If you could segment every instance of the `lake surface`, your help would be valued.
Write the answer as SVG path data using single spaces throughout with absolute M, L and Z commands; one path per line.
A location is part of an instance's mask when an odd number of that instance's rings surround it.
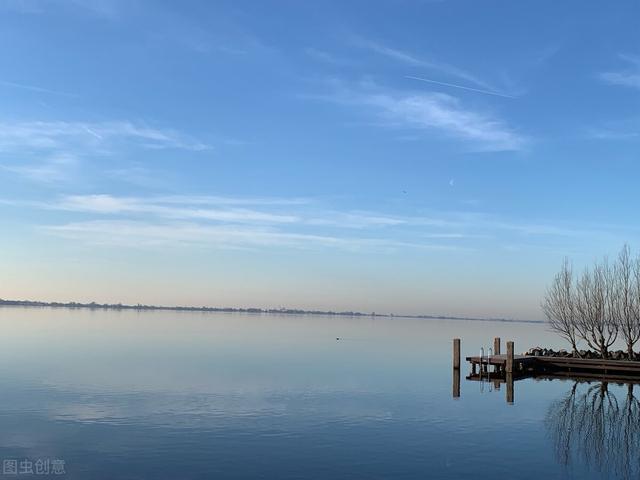
M 160 312 L 120 312 L 54 309 L 0 308 L 0 468 L 23 467 L 14 478 L 28 477 L 29 469 L 64 469 L 64 479 L 238 479 L 267 478 L 352 479 L 476 478 L 563 479 L 638 478 L 640 461 L 640 386 L 634 391 L 625 385 L 577 384 L 571 381 L 517 381 L 514 405 L 505 403 L 505 387 L 497 391 L 492 384 L 466 381 L 467 365 L 463 365 L 460 398 L 452 399 L 451 338 L 462 337 L 462 356 L 477 354 L 481 345 L 490 346 L 495 335 L 515 341 L 516 352 L 538 345 L 561 347 L 565 346 L 541 324 L 388 318 L 363 318 Z

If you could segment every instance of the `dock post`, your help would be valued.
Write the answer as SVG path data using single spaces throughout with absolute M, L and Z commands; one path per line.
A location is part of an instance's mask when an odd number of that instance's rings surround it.
M 453 398 L 459 398 L 460 396 L 460 369 L 453 368 Z
M 506 373 L 513 373 L 514 359 L 514 343 L 513 341 L 509 341 L 506 343 L 507 347 L 507 355 L 505 369 Z
M 460 365 L 461 367 L 460 359 L 460 348 L 461 342 L 459 338 L 454 338 L 453 341 L 453 398 L 460 398 Z
M 513 374 L 511 373 L 507 373 L 506 376 L 506 386 L 507 384 L 506 393 L 506 400 L 508 404 L 513 404 L 514 402 L 514 387 Z
M 454 338 L 453 341 L 453 368 L 459 370 L 460 368 L 460 339 L 458 338 Z
M 493 351 L 494 355 L 500 355 L 501 353 L 501 341 L 500 337 L 495 337 L 494 340 L 494 346 Z

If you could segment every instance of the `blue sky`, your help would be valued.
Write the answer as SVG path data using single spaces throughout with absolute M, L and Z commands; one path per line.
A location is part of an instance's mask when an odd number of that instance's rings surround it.
M 539 318 L 542 291 L 566 254 L 579 266 L 605 254 L 615 254 L 625 242 L 637 248 L 640 234 L 637 222 L 640 131 L 640 5 L 636 2 L 538 2 L 454 1 L 198 2 L 7 0 L 0 2 L 0 230 L 0 297 L 238 306 L 277 306 L 407 313 L 439 313 Z

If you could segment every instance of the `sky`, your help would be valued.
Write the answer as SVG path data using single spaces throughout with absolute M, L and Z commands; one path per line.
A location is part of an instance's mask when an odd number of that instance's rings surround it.
M 578 269 L 605 255 L 615 255 L 625 243 L 640 252 L 639 200 L 640 96 L 640 2 L 520 2 L 455 0 L 291 1 L 0 0 L 0 298 L 188 305 L 303 308 L 405 314 L 439 314 L 540 319 L 542 294 L 566 255 Z

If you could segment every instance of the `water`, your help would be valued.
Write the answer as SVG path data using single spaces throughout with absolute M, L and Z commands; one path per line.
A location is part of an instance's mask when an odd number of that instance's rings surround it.
M 507 405 L 504 385 L 498 392 L 492 385 L 464 380 L 468 367 L 464 364 L 460 399 L 452 399 L 451 338 L 462 337 L 462 355 L 477 355 L 481 346 L 490 347 L 494 336 L 515 340 L 517 352 L 536 345 L 559 347 L 563 344 L 541 324 L 431 320 L 158 312 L 110 312 L 82 310 L 5 308 L 0 310 L 0 459 L 32 462 L 62 460 L 66 478 L 91 479 L 309 478 L 313 479 L 492 478 L 547 479 L 638 478 L 640 455 L 640 404 L 627 385 L 577 384 L 571 381 L 520 381 L 515 384 L 515 404 Z

